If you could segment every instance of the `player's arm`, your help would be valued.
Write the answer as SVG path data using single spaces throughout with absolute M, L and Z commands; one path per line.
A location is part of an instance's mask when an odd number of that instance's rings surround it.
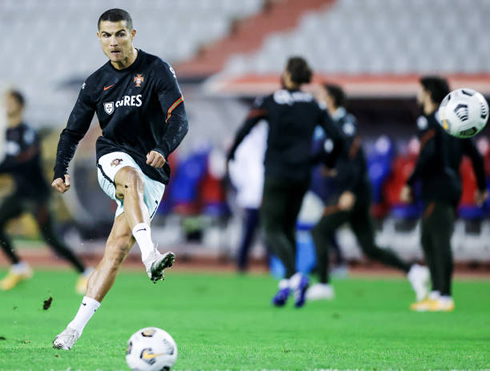
M 259 121 L 268 117 L 268 112 L 266 108 L 264 100 L 262 98 L 258 98 L 254 103 L 245 120 L 242 126 L 240 127 L 235 136 L 234 141 L 227 155 L 227 160 L 229 161 L 233 159 L 236 151 L 238 147 L 243 140 L 250 132 L 253 128 Z
M 66 128 L 62 131 L 58 145 L 52 187 L 60 193 L 66 192 L 70 187 L 70 178 L 68 174 L 68 166 L 80 141 L 85 135 L 89 128 L 95 111 L 95 106 L 92 102 L 88 84 L 84 84 L 80 92 L 76 103 L 70 115 Z
M 409 203 L 413 202 L 413 188 L 414 184 L 420 177 L 425 168 L 436 152 L 436 145 L 435 138 L 437 134 L 436 128 L 430 126 L 426 127 L 423 125 L 428 125 L 427 122 L 421 124 L 419 118 L 419 130 L 418 135 L 420 143 L 420 149 L 418 158 L 414 169 L 412 173 L 409 177 L 404 187 L 403 186 L 400 196 L 402 202 Z
M 344 183 L 339 185 L 343 191 L 339 199 L 338 204 L 340 210 L 350 210 L 354 205 L 356 200 L 355 191 L 363 177 L 363 171 L 366 166 L 366 161 L 362 147 L 362 141 L 359 135 L 355 118 L 349 115 L 348 119 L 342 126 L 342 134 L 344 138 L 343 144 L 344 146 L 346 163 L 343 164 L 344 169 L 341 169 L 345 174 L 342 180 Z
M 166 116 L 164 125 L 168 125 L 164 135 L 157 144 L 156 148 L 147 154 L 147 164 L 156 168 L 161 168 L 166 162 L 169 156 L 178 146 L 186 135 L 189 129 L 187 117 L 184 104 L 184 99 L 176 78 L 175 73 L 172 67 L 163 61 L 159 61 L 160 65 L 157 66 L 157 80 L 158 98 L 163 111 Z
M 319 108 L 319 115 L 317 121 L 318 125 L 323 129 L 325 133 L 327 138 L 332 141 L 333 145 L 332 149 L 329 153 L 322 147 L 319 153 L 315 153 L 312 157 L 312 162 L 315 163 L 322 162 L 329 168 L 335 168 L 335 163 L 339 155 L 341 154 L 344 147 L 344 141 L 345 139 L 343 134 L 335 125 L 331 118 L 326 109 Z
M 486 185 L 484 165 L 484 161 L 482 156 L 478 150 L 472 137 L 467 139 L 462 139 L 463 141 L 462 146 L 464 155 L 470 157 L 477 182 L 478 188 L 477 194 L 475 195 L 476 203 L 481 206 L 488 196 L 488 193 L 486 189 Z
M 17 143 L 20 147 L 20 152 L 16 156 L 7 154 L 3 161 L 0 165 L 0 173 L 8 173 L 14 170 L 24 168 L 29 165 L 31 161 L 39 154 L 40 150 L 40 144 L 39 139 L 37 133 L 33 130 L 29 128 L 27 131 L 22 134 Z

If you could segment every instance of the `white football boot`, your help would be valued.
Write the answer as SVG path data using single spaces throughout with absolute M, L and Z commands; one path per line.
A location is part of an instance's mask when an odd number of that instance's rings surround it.
M 68 327 L 64 330 L 60 333 L 60 334 L 56 336 L 53 342 L 53 348 L 58 349 L 66 350 L 70 350 L 81 335 L 77 330 Z
M 172 252 L 168 252 L 164 254 L 159 253 L 156 249 L 144 262 L 148 276 L 151 280 L 151 281 L 155 283 L 160 280 L 164 280 L 164 269 L 172 267 L 175 260 L 175 254 Z
M 307 290 L 306 295 L 306 299 L 309 301 L 327 300 L 331 300 L 334 299 L 335 295 L 333 287 L 329 284 L 325 284 L 317 283 L 312 286 Z

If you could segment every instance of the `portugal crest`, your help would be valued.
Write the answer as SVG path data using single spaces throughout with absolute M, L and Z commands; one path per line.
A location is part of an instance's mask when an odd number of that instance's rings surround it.
M 116 167 L 120 165 L 123 161 L 122 159 L 114 159 L 111 163 L 110 165 L 113 167 Z
M 104 103 L 104 109 L 107 114 L 110 115 L 114 112 L 114 102 L 106 102 L 108 103 Z
M 144 81 L 144 76 L 143 78 L 142 74 L 137 74 L 134 78 L 134 80 L 136 87 L 141 87 L 141 85 Z

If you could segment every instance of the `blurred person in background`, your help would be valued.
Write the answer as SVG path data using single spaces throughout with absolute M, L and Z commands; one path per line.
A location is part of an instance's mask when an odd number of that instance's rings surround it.
M 239 145 L 257 123 L 262 120 L 267 121 L 269 129 L 264 163 L 265 173 L 262 204 L 260 210 L 260 222 L 264 232 L 266 243 L 281 261 L 285 268 L 285 278 L 279 282 L 279 289 L 271 302 L 276 306 L 284 306 L 292 292 L 295 296 L 295 307 L 302 307 L 305 302 L 305 295 L 309 282 L 308 276 L 296 271 L 296 223 L 305 193 L 309 189 L 312 166 L 312 145 L 315 126 L 320 125 L 336 144 L 336 149 L 341 147 L 340 135 L 333 126 L 327 112 L 319 106 L 312 95 L 301 91 L 303 85 L 311 82 L 312 72 L 307 62 L 302 57 L 291 57 L 287 62 L 282 78 L 282 88 L 270 95 L 255 101 L 244 124 L 238 131 L 228 155 L 228 160 L 232 160 Z
M 416 264 L 413 265 L 400 259 L 395 253 L 388 249 L 378 247 L 375 242 L 375 230 L 373 220 L 370 214 L 371 198 L 371 187 L 367 172 L 367 165 L 360 137 L 358 131 L 356 118 L 345 109 L 346 97 L 342 87 L 335 85 L 325 84 L 319 95 L 319 101 L 325 103 L 334 123 L 343 134 L 344 142 L 341 153 L 334 161 L 330 157 L 333 150 L 327 142 L 319 157 L 325 164 L 334 164 L 335 176 L 335 193 L 329 197 L 322 217 L 312 231 L 312 235 L 317 253 L 317 269 L 319 277 L 319 282 L 308 289 L 306 296 L 308 300 L 328 300 L 334 298 L 334 290 L 330 283 L 329 265 L 332 236 L 338 228 L 345 223 L 349 223 L 364 254 L 371 259 L 400 270 L 405 273 L 419 299 L 427 296 L 429 275 L 427 269 Z
M 141 258 L 149 278 L 154 283 L 164 279 L 164 269 L 171 267 L 176 257 L 172 252 L 161 254 L 152 241 L 150 223 L 158 208 L 170 176 L 170 168 L 167 158 L 176 149 L 188 132 L 188 124 L 181 91 L 173 68 L 158 57 L 135 48 L 133 42 L 136 33 L 129 13 L 121 9 L 110 9 L 100 16 L 97 23 L 99 40 L 103 51 L 109 61 L 87 78 L 82 87 L 65 129 L 61 132 L 57 153 L 54 178 L 52 186 L 62 194 L 70 189 L 70 178 L 68 174 L 68 166 L 80 141 L 88 131 L 95 111 L 103 134 L 97 139 L 96 152 L 99 184 L 106 194 L 118 204 L 112 229 L 106 243 L 104 255 L 88 282 L 86 294 L 75 317 L 53 341 L 54 348 L 67 350 L 71 349 L 113 285 L 122 264 L 136 241 L 141 251 Z
M 60 256 L 70 262 L 80 275 L 76 285 L 76 291 L 80 294 L 84 294 L 87 281 L 93 269 L 85 267 L 83 263 L 57 235 L 54 226 L 54 218 L 49 206 L 50 188 L 44 176 L 41 161 L 41 144 L 38 134 L 24 121 L 23 116 L 25 101 L 24 97 L 18 90 L 11 90 L 6 93 L 6 103 L 7 125 L 6 132 L 0 134 L 5 136 L 5 156 L 0 165 L 0 172 L 11 176 L 14 182 L 14 192 L 5 198 L 0 207 L 0 245 L 10 262 L 11 267 L 6 277 L 0 281 L 0 290 L 9 290 L 13 288 L 20 282 L 33 276 L 33 271 L 27 262 L 23 261 L 16 252 L 12 242 L 5 232 L 6 226 L 9 221 L 20 216 L 24 211 L 32 214 L 46 243 Z
M 252 129 L 250 133 L 246 136 L 236 151 L 234 158 L 229 164 L 229 176 L 232 183 L 236 190 L 236 202 L 243 211 L 243 220 L 240 244 L 237 253 L 236 263 L 238 272 L 247 272 L 250 249 L 255 239 L 259 225 L 259 210 L 262 200 L 262 196 L 264 180 L 264 156 L 267 138 L 267 125 L 264 121 Z
M 402 202 L 410 203 L 414 201 L 414 186 L 417 181 L 421 181 L 421 189 L 420 196 L 424 204 L 424 211 L 421 223 L 421 243 L 430 272 L 432 284 L 432 291 L 429 296 L 412 304 L 411 309 L 415 311 L 441 311 L 448 312 L 454 310 L 455 306 L 452 296 L 451 285 L 453 269 L 453 261 L 451 245 L 451 238 L 453 231 L 457 208 L 462 191 L 462 187 L 459 170 L 463 155 L 470 156 L 478 185 L 478 190 L 475 196 L 477 205 L 482 205 L 487 197 L 483 158 L 475 146 L 474 139 L 461 139 L 453 137 L 446 133 L 440 124 L 438 112 L 439 105 L 450 90 L 447 79 L 437 76 L 425 76 L 420 79 L 420 87 L 416 98 L 423 111 L 423 115 L 417 119 L 418 135 L 420 142 L 420 153 L 415 167 L 400 195 Z

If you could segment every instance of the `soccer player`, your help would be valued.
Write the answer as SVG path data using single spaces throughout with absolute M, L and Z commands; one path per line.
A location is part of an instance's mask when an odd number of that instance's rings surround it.
M 487 197 L 483 160 L 474 143 L 473 139 L 460 139 L 452 137 L 445 132 L 439 122 L 438 108 L 443 99 L 450 91 L 449 86 L 446 79 L 438 76 L 425 76 L 420 79 L 420 87 L 417 99 L 423 110 L 423 116 L 419 117 L 417 123 L 420 142 L 420 154 L 414 170 L 401 193 L 401 200 L 408 203 L 413 201 L 413 190 L 416 180 L 421 182 L 421 197 L 424 204 L 424 211 L 421 223 L 422 232 L 421 237 L 421 243 L 430 272 L 432 284 L 432 291 L 429 297 L 412 304 L 411 308 L 416 311 L 452 311 L 455 307 L 451 291 L 451 284 L 453 268 L 451 241 L 456 214 L 456 210 L 461 194 L 461 180 L 459 174 L 459 168 L 463 155 L 467 155 L 471 158 L 478 185 L 478 190 L 476 196 L 476 203 L 481 205 Z
M 53 187 L 63 194 L 71 187 L 67 168 L 79 142 L 86 135 L 95 111 L 103 132 L 96 145 L 98 176 L 100 186 L 118 205 L 113 226 L 107 241 L 104 255 L 88 282 L 87 292 L 75 317 L 53 342 L 55 348 L 70 350 L 112 286 L 122 263 L 135 242 L 139 245 L 148 277 L 154 282 L 164 279 L 164 269 L 172 266 L 175 256 L 171 251 L 161 255 L 152 242 L 150 222 L 156 212 L 169 179 L 170 171 L 167 159 L 183 139 L 189 129 L 182 94 L 171 66 L 159 58 L 134 47 L 133 42 L 137 30 L 133 29 L 131 16 L 123 9 L 110 9 L 102 14 L 98 21 L 98 36 L 104 53 L 110 60 L 88 78 L 83 85 L 66 127 L 61 134 L 57 154 Z
M 6 111 L 8 126 L 5 133 L 0 133 L 6 137 L 4 160 L 0 164 L 0 173 L 5 173 L 11 175 L 14 182 L 14 192 L 5 198 L 0 208 L 0 246 L 11 262 L 11 268 L 6 277 L 0 281 L 0 290 L 9 290 L 15 287 L 18 283 L 31 277 L 33 273 L 28 263 L 22 260 L 16 252 L 10 239 L 5 232 L 5 227 L 10 220 L 19 216 L 26 211 L 33 215 L 39 227 L 42 237 L 46 242 L 57 254 L 70 262 L 80 274 L 76 286 L 76 292 L 84 294 L 88 278 L 93 269 L 87 268 L 83 264 L 57 235 L 54 229 L 53 217 L 49 207 L 50 188 L 44 177 L 41 162 L 41 145 L 38 135 L 23 119 L 23 114 L 25 103 L 24 97 L 18 90 L 11 90 L 6 93 Z
M 293 57 L 288 60 L 282 76 L 282 88 L 267 97 L 256 100 L 246 120 L 236 135 L 234 143 L 228 154 L 228 160 L 233 159 L 237 147 L 254 126 L 262 119 L 268 122 L 269 128 L 265 158 L 265 176 L 262 203 L 260 213 L 261 225 L 264 231 L 266 243 L 282 262 L 285 268 L 285 278 L 279 282 L 279 289 L 273 299 L 273 305 L 284 307 L 292 291 L 295 297 L 295 307 L 302 307 L 305 302 L 305 293 L 310 280 L 304 275 L 296 271 L 295 263 L 296 255 L 296 222 L 304 196 L 310 185 L 311 163 L 311 150 L 313 134 L 316 126 L 321 125 L 337 144 L 341 147 L 340 135 L 330 123 L 330 119 L 327 112 L 319 106 L 312 95 L 301 91 L 302 85 L 311 82 L 312 72 L 306 61 L 300 57 Z
M 234 160 L 230 162 L 228 170 L 230 179 L 236 190 L 236 202 L 243 211 L 243 219 L 241 237 L 236 259 L 238 271 L 242 273 L 246 272 L 248 268 L 249 252 L 255 237 L 256 233 L 259 228 L 259 210 L 262 199 L 263 186 L 264 180 L 264 168 L 263 163 L 267 137 L 267 124 L 264 122 L 254 127 L 235 152 Z
M 327 201 L 323 216 L 313 229 L 312 234 L 317 254 L 317 268 L 319 275 L 319 283 L 309 288 L 306 295 L 308 300 L 326 300 L 334 298 L 334 291 L 330 283 L 329 266 L 329 250 L 331 250 L 331 237 L 339 227 L 345 223 L 349 223 L 364 254 L 372 259 L 400 270 L 406 274 L 418 298 L 422 298 L 427 295 L 429 274 L 426 268 L 408 263 L 402 260 L 392 251 L 378 247 L 375 243 L 375 232 L 372 218 L 370 214 L 371 196 L 371 188 L 367 172 L 367 166 L 355 117 L 347 112 L 344 106 L 346 100 L 345 94 L 340 86 L 334 85 L 325 85 L 319 99 L 325 103 L 337 128 L 342 131 L 344 140 L 343 150 L 334 163 L 334 168 L 336 172 L 336 194 L 331 195 Z M 326 147 L 320 157 L 327 163 L 332 163 Z

